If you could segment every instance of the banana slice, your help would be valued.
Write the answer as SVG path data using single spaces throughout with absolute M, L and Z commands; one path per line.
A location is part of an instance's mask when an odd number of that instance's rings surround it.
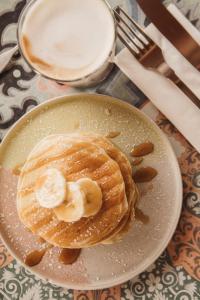
M 68 185 L 68 189 L 66 203 L 61 204 L 59 207 L 54 208 L 54 211 L 58 219 L 62 221 L 69 222 L 73 222 L 77 221 L 82 218 L 84 214 L 84 210 L 85 196 L 79 186 L 76 182 L 70 182 L 66 185 Z
M 84 217 L 87 217 L 95 215 L 100 209 L 102 205 L 102 193 L 101 189 L 97 183 L 97 182 L 94 181 L 88 178 L 83 178 L 79 180 L 78 179 L 77 183 L 80 187 L 80 188 L 83 192 L 85 196 L 84 209 Z
M 64 200 L 66 196 L 67 192 L 67 187 L 65 179 L 61 172 L 58 169 L 54 168 L 49 168 L 39 177 L 36 183 L 35 187 L 35 191 L 36 197 L 41 206 L 47 208 L 53 208 L 59 206 Z

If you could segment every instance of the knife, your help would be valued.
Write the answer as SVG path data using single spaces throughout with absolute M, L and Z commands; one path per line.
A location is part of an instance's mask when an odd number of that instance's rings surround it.
M 161 0 L 136 0 L 145 14 L 157 28 L 175 47 L 193 66 L 199 70 L 200 66 L 200 46 L 190 35 L 175 18 L 173 15 L 171 15 L 164 5 L 161 2 Z

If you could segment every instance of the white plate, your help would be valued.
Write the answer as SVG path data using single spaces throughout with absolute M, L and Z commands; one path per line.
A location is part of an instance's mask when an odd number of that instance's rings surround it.
M 49 134 L 71 132 L 75 130 L 90 131 L 106 134 L 111 131 L 120 131 L 121 135 L 114 139 L 115 143 L 128 155 L 133 146 L 148 140 L 154 143 L 155 151 L 144 159 L 142 166 L 151 166 L 157 169 L 158 175 L 152 182 L 138 185 L 142 195 L 139 207 L 150 219 L 149 223 L 144 225 L 137 221 L 133 225 L 128 234 L 124 237 L 123 241 L 113 245 L 97 246 L 93 248 L 83 250 L 81 255 L 77 262 L 71 266 L 61 265 L 58 261 L 58 249 L 53 249 L 48 252 L 40 264 L 30 269 L 36 275 L 60 286 L 76 289 L 97 289 L 109 287 L 126 281 L 142 272 L 159 257 L 168 244 L 177 225 L 182 205 L 182 182 L 178 164 L 174 153 L 170 144 L 165 136 L 157 126 L 148 117 L 132 106 L 122 101 L 106 96 L 85 94 L 56 98 L 37 107 L 20 119 L 5 137 L 0 147 L 0 162 L 2 166 L 0 174 L 0 211 L 1 221 L 0 230 L 2 238 L 13 256 L 23 264 L 23 257 L 26 252 L 39 247 L 36 237 L 26 230 L 18 219 L 16 208 L 16 191 L 17 177 L 12 174 L 12 169 L 18 164 L 24 162 L 28 154 L 37 142 Z M 108 108 L 112 115 L 108 115 Z

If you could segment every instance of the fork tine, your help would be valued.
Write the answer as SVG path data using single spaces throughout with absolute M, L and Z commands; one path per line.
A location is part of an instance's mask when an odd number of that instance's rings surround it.
M 142 52 L 145 50 L 138 45 L 136 43 L 132 37 L 126 32 L 122 26 L 118 23 L 117 25 L 124 34 L 132 43 L 137 49 L 140 53 L 140 51 Z
M 117 11 L 119 15 L 121 11 L 125 16 L 132 24 L 133 25 L 135 26 L 142 36 L 146 38 L 149 43 L 151 44 L 154 42 L 151 39 L 138 24 L 131 18 L 129 16 L 120 6 L 117 6 L 115 10 L 117 10 Z
M 142 48 L 138 45 L 139 46 L 141 50 L 146 47 L 147 47 L 148 40 L 147 43 L 144 43 L 144 42 L 136 33 L 124 20 L 116 10 L 114 10 L 114 13 L 116 17 L 117 18 L 126 26 L 133 35 L 134 37 L 138 39 L 141 44 L 142 44 L 143 48 Z
M 140 56 L 139 53 L 136 52 L 130 45 L 122 36 L 119 32 L 118 35 L 118 36 L 120 40 L 127 48 L 131 53 L 131 54 L 137 58 L 141 57 Z

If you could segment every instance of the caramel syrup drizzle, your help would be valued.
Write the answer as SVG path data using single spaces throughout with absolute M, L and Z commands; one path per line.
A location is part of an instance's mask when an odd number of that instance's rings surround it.
M 143 156 L 147 155 L 153 152 L 154 150 L 154 145 L 150 142 L 146 142 L 136 146 L 132 149 L 130 155 L 136 159 L 132 161 L 132 166 L 136 166 L 142 163 L 143 159 L 142 155 Z M 136 170 L 136 171 L 133 176 L 134 181 L 137 183 L 142 183 L 151 181 L 153 178 L 157 176 L 158 172 L 154 168 L 147 166 L 149 167 L 142 167 Z M 140 221 L 144 224 L 147 224 L 149 221 L 149 216 L 145 215 L 138 207 L 135 207 L 135 218 Z
M 151 167 L 144 167 L 139 169 L 134 173 L 133 178 L 136 183 L 142 183 L 151 181 L 154 177 L 156 177 L 158 173 L 157 170 Z
M 28 253 L 25 257 L 24 261 L 27 266 L 32 267 L 38 265 L 42 260 L 45 254 L 49 249 L 53 247 L 53 246 L 48 244 L 47 246 L 39 250 L 34 250 Z M 59 256 L 59 262 L 60 262 L 65 265 L 69 265 L 75 263 L 80 255 L 81 251 L 81 249 L 69 249 L 65 248 L 67 249 L 61 249 Z
M 154 149 L 154 145 L 149 142 L 136 146 L 131 152 L 131 156 L 139 157 L 132 162 L 133 165 L 139 165 L 144 159 L 140 157 L 151 153 Z M 27 254 L 24 261 L 26 265 L 31 267 L 36 265 L 40 263 L 45 254 L 49 249 L 53 247 L 52 245 L 48 245 L 40 250 L 34 250 Z M 59 257 L 60 262 L 66 265 L 73 264 L 78 258 L 81 252 L 81 249 L 61 249 Z M 136 182 L 146 182 L 150 181 L 157 175 L 157 171 L 153 168 L 149 167 L 145 167 L 138 169 L 135 173 L 133 177 Z M 44 164 L 48 163 L 57 159 L 64 158 L 67 154 L 71 154 L 69 150 L 68 150 L 63 153 L 56 156 L 45 159 L 40 159 L 38 163 L 33 167 L 23 174 L 28 173 L 40 167 Z M 136 207 L 135 210 L 135 217 L 140 221 L 146 225 L 149 221 L 149 217 L 143 213 L 140 209 Z M 28 187 L 23 191 L 23 196 L 33 191 L 33 187 Z M 21 166 L 16 166 L 12 173 L 19 175 L 22 171 L 19 171 Z M 112 138 L 119 135 L 118 133 L 110 134 Z M 40 241 L 43 243 L 46 241 L 42 240 Z
M 154 150 L 154 145 L 150 142 L 147 142 L 140 144 L 134 147 L 131 151 L 131 156 L 135 157 L 139 157 L 144 156 L 153 152 Z

